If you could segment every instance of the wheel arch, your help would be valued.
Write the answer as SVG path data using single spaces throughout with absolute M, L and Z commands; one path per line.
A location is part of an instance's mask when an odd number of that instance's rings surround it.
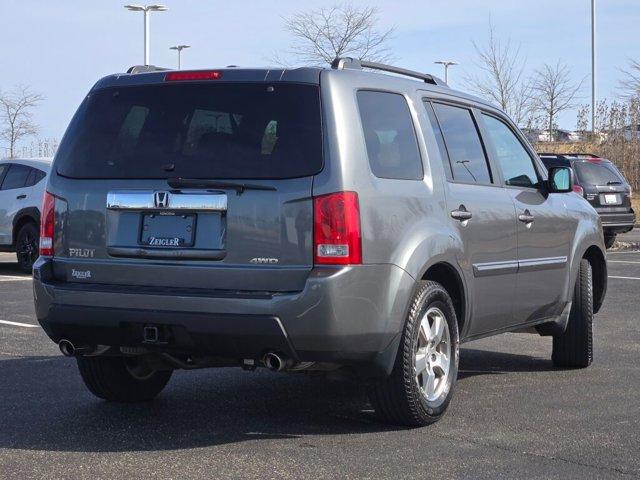
M 425 270 L 421 278 L 423 280 L 430 280 L 440 283 L 447 291 L 452 300 L 456 314 L 459 332 L 462 335 L 463 328 L 466 324 L 466 319 L 467 309 L 466 305 L 467 297 L 462 274 L 458 270 L 452 263 L 445 261 L 439 261 L 428 266 Z
M 38 208 L 34 207 L 29 207 L 18 211 L 13 220 L 12 239 L 14 245 L 15 245 L 17 238 L 18 233 L 21 227 L 27 223 L 34 223 L 37 227 L 40 222 L 40 212 Z

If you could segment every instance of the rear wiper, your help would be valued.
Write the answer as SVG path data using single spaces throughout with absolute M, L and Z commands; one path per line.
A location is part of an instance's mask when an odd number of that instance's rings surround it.
M 607 185 L 620 185 L 623 183 L 619 181 L 609 181 L 608 180 Z
M 199 188 L 206 189 L 211 188 L 234 189 L 239 196 L 246 190 L 276 191 L 277 190 L 274 186 L 247 183 L 233 182 L 214 180 L 187 178 L 169 178 L 167 181 L 168 185 L 173 188 Z

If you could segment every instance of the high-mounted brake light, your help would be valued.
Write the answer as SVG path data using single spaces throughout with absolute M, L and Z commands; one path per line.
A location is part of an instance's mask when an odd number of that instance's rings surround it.
M 53 245 L 54 237 L 55 213 L 55 197 L 45 190 L 41 213 L 40 233 L 39 254 L 42 256 L 54 256 L 54 249 Z
M 166 74 L 164 80 L 167 81 L 190 81 L 213 80 L 219 80 L 222 76 L 222 72 L 218 71 L 174 71 Z
M 357 192 L 338 192 L 320 196 L 314 198 L 314 264 L 362 264 L 362 258 L 360 214 Z

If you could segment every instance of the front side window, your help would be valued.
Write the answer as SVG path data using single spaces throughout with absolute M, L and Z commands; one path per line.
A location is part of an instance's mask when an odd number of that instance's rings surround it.
M 374 176 L 381 178 L 419 180 L 423 178 L 423 171 L 414 128 L 407 102 L 402 95 L 392 93 L 371 91 L 358 91 L 357 96 L 358 104 L 370 166 Z
M 493 182 L 484 150 L 471 110 L 466 108 L 442 104 L 434 103 L 434 109 L 443 134 L 453 174 L 453 180 L 459 182 L 488 184 Z
M 483 114 L 484 123 L 488 134 L 494 146 L 499 164 L 503 173 L 505 184 L 512 186 L 536 188 L 539 184 L 539 179 L 531 158 L 527 151 L 510 128 L 502 121 L 497 118 L 487 114 Z

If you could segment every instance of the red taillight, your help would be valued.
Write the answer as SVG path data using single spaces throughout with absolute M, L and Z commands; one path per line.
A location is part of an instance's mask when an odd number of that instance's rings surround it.
M 166 74 L 164 80 L 167 81 L 187 81 L 210 80 L 219 80 L 222 76 L 222 72 L 218 71 L 176 71 L 174 72 L 170 72 Z
M 584 196 L 584 192 L 583 188 L 579 185 L 575 185 L 575 183 L 572 188 L 573 192 L 574 192 L 580 195 L 580 196 Z
M 54 237 L 55 209 L 55 197 L 50 193 L 45 191 L 42 207 L 41 214 L 40 234 L 39 253 L 42 256 L 54 256 L 54 249 L 53 245 Z
M 358 197 L 356 192 L 339 192 L 320 196 L 314 198 L 314 264 L 362 264 L 362 258 L 360 216 Z

